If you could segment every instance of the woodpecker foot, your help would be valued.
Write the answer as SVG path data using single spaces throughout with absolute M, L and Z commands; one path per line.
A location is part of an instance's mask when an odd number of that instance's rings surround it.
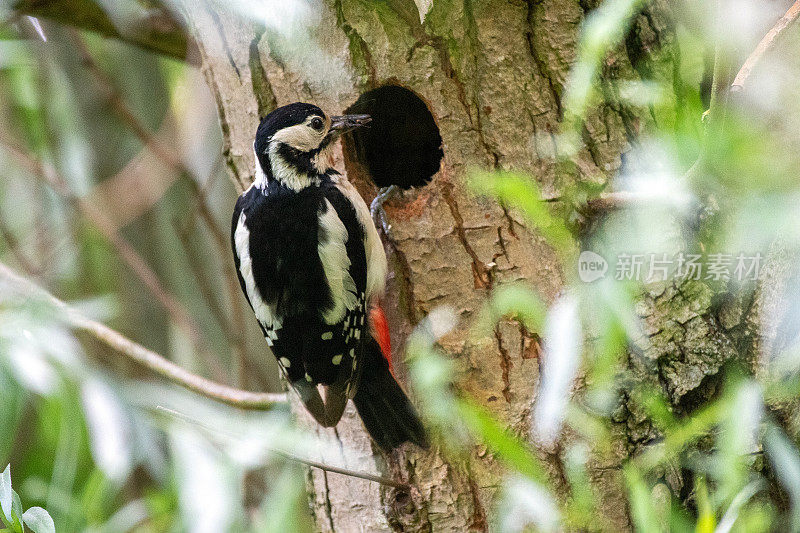
M 374 222 L 376 226 L 382 229 L 384 235 L 389 236 L 391 229 L 391 225 L 388 221 L 383 204 L 393 196 L 399 195 L 400 189 L 395 185 L 390 185 L 392 186 L 382 188 L 370 205 L 370 211 Z

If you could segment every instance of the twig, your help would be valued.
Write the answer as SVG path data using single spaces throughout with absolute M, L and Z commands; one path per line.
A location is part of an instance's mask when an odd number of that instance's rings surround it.
M 65 26 L 73 26 L 85 31 L 95 32 L 105 37 L 115 38 L 150 51 L 169 56 L 196 66 L 198 61 L 197 45 L 184 29 L 181 18 L 172 13 L 170 2 L 149 2 L 140 4 L 135 8 L 126 7 L 124 11 L 114 11 L 94 2 L 66 0 L 15 0 L 2 3 L 5 11 L 12 7 L 16 16 L 29 15 L 47 19 Z
M 348 476 L 366 480 L 393 487 L 408 490 L 409 484 L 401 482 L 385 477 L 373 474 L 342 468 L 311 460 L 291 454 L 268 446 L 264 446 L 266 450 L 290 460 L 298 462 L 324 471 Z M 221 432 L 213 428 L 176 410 L 157 405 L 157 410 L 165 413 L 188 424 L 195 425 L 212 434 Z M 235 436 L 226 435 L 231 438 L 236 438 Z
M 0 131 L 0 143 L 25 167 L 36 176 L 42 179 L 86 217 L 115 248 L 123 260 L 167 311 L 174 322 L 187 333 L 192 344 L 205 361 L 211 371 L 221 377 L 223 374 L 218 364 L 213 364 L 216 360 L 201 347 L 201 338 L 200 329 L 180 303 L 163 286 L 155 273 L 129 242 L 116 232 L 115 224 L 96 205 L 82 197 L 75 196 L 64 179 L 55 168 L 36 159 L 24 148 Z
M 279 450 L 272 449 L 271 451 L 288 459 L 302 463 L 315 468 L 329 472 L 335 473 L 367 480 L 401 489 L 409 489 L 409 484 L 400 482 L 384 477 L 362 472 L 355 471 L 333 466 L 299 457 Z
M 625 191 L 617 192 L 605 192 L 594 198 L 587 200 L 586 206 L 590 212 L 624 208 L 648 200 L 652 200 L 652 196 L 643 194 Z
M 204 396 L 238 408 L 254 410 L 267 410 L 279 403 L 285 403 L 287 397 L 283 394 L 250 392 L 227 386 L 207 379 L 192 373 L 166 359 L 162 356 L 144 347 L 105 325 L 84 316 L 39 286 L 19 275 L 0 261 L 0 278 L 4 285 L 10 285 L 18 294 L 30 298 L 38 298 L 52 305 L 69 325 L 76 329 L 84 331 L 106 345 L 172 382 Z
M 800 16 L 800 0 L 797 0 L 766 34 L 745 61 L 736 76 L 731 86 L 731 91 L 737 91 L 741 90 L 750 75 L 752 70 L 766 52 L 773 47 L 778 36 L 793 22 Z

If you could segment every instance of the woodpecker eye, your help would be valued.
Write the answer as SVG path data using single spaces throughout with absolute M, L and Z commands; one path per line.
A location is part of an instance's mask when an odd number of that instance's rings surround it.
M 324 124 L 323 120 L 319 117 L 315 117 L 309 122 L 310 127 L 318 131 L 322 130 L 324 125 Z

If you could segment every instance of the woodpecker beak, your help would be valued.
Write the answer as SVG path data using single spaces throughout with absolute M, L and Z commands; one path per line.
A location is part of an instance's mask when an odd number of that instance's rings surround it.
M 342 133 L 366 125 L 372 120 L 370 116 L 365 114 L 351 114 L 353 115 L 332 116 L 330 130 Z

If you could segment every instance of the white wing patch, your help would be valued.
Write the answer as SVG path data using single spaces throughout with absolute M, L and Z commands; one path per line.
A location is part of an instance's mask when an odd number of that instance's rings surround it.
M 323 314 L 323 318 L 327 324 L 335 324 L 343 320 L 346 311 L 354 308 L 357 303 L 357 292 L 355 283 L 349 272 L 350 262 L 345 245 L 349 236 L 346 228 L 329 201 L 325 200 L 325 211 L 319 213 L 319 235 L 318 252 L 331 294 L 334 306 Z
M 337 187 L 355 208 L 357 218 L 362 227 L 364 234 L 364 245 L 367 258 L 366 298 L 369 302 L 372 297 L 383 294 L 388 267 L 384 248 L 374 224 L 368 207 L 354 186 L 344 178 L 339 178 L 336 182 Z
M 245 283 L 247 293 L 256 317 L 267 332 L 266 338 L 270 347 L 276 338 L 275 331 L 283 327 L 280 317 L 276 316 L 272 307 L 264 301 L 256 286 L 252 266 L 252 260 L 249 250 L 250 233 L 245 223 L 245 214 L 242 210 L 240 215 L 234 235 L 235 248 L 239 259 L 239 271 Z

